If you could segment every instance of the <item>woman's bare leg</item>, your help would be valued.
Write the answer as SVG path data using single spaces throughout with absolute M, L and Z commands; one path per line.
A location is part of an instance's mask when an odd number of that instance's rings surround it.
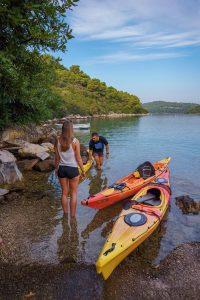
M 59 178 L 59 180 L 62 190 L 62 196 L 61 201 L 64 214 L 67 214 L 68 210 L 68 201 L 67 196 L 68 198 L 69 184 L 69 180 L 66 178 Z
M 77 201 L 77 191 L 78 187 L 79 179 L 80 176 L 78 176 L 74 178 L 69 180 L 69 184 L 71 197 L 70 202 L 70 209 L 71 217 L 75 217 L 76 213 Z

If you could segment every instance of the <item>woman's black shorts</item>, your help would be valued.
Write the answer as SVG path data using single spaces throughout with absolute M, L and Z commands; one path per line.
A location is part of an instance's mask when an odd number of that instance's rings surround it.
M 58 173 L 58 177 L 60 178 L 64 178 L 73 179 L 75 177 L 79 176 L 79 172 L 78 167 L 63 166 L 59 166 Z

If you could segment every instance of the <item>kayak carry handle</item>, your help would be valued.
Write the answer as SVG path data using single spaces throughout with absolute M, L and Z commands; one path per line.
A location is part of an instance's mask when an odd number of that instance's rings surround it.
M 112 243 L 112 246 L 102 254 L 105 256 L 106 256 L 115 249 L 116 243 Z

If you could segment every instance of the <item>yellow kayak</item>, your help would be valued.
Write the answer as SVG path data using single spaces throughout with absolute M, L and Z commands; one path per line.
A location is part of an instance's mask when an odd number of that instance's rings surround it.
M 164 216 L 169 205 L 170 195 L 169 172 L 169 167 L 160 176 L 139 191 L 125 206 L 114 225 L 112 231 L 103 247 L 96 264 L 97 273 L 101 273 L 104 279 L 106 280 L 117 266 L 135 249 L 155 231 Z
M 89 171 L 93 164 L 93 160 L 88 160 L 86 164 L 84 164 L 84 172 L 87 173 Z M 82 172 L 79 166 L 79 171 L 80 175 Z

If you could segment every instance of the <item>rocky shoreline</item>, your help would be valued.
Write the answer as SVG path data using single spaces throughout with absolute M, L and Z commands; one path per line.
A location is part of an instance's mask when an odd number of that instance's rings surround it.
M 107 281 L 103 281 L 96 273 L 94 266 L 81 263 L 77 263 L 54 265 L 28 265 L 21 266 L 5 264 L 0 264 L 0 278 L 1 282 L 0 291 L 0 299 L 26 298 L 35 299 L 101 299 L 131 299 L 175 299 L 198 299 L 200 291 L 200 243 L 187 243 L 179 246 L 173 251 L 156 267 L 142 265 L 140 259 L 135 259 L 130 263 L 126 260 L 126 269 L 122 268 L 119 272 L 114 272 L 112 276 Z

